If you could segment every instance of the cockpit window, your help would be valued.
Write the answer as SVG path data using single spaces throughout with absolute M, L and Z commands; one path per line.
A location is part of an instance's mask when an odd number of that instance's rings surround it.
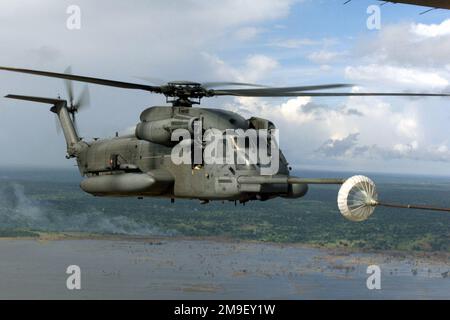
M 253 139 L 235 136 L 227 136 L 224 140 L 225 151 L 230 147 L 233 154 L 233 162 L 236 166 L 237 170 L 251 170 L 256 168 L 258 162 L 257 145 Z M 227 156 L 225 153 L 225 158 L 228 159 L 230 155 Z

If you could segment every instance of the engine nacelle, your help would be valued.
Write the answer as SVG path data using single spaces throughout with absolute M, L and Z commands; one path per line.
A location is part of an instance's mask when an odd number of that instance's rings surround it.
M 270 130 L 275 129 L 276 127 L 273 122 L 270 121 L 266 119 L 255 117 L 251 117 L 253 118 L 248 119 L 249 125 L 250 128 L 258 130 L 263 130 L 261 129 Z
M 188 130 L 192 135 L 194 128 L 194 122 L 199 119 L 195 117 L 188 117 L 178 116 L 176 117 L 167 119 L 152 121 L 143 121 L 139 123 L 136 128 L 135 134 L 138 139 L 149 141 L 151 142 L 168 146 L 172 146 L 178 143 L 178 141 L 171 141 L 172 132 L 178 129 L 183 129 Z

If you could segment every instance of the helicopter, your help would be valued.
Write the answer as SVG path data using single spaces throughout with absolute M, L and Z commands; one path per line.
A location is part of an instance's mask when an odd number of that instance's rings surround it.
M 84 178 L 79 185 L 83 191 L 94 196 L 111 197 L 162 197 L 170 199 L 199 199 L 203 204 L 212 201 L 230 201 L 244 204 L 256 200 L 265 201 L 279 197 L 290 199 L 299 199 L 307 194 L 309 185 L 320 184 L 341 185 L 337 199 L 339 210 L 344 217 L 353 221 L 363 221 L 369 218 L 376 206 L 442 211 L 450 212 L 450 209 L 426 206 L 386 203 L 379 200 L 375 184 L 370 178 L 359 175 L 344 179 L 305 178 L 292 176 L 289 164 L 272 133 L 277 130 L 275 124 L 270 120 L 257 117 L 245 118 L 234 112 L 217 108 L 197 107 L 203 98 L 222 96 L 245 97 L 337 97 L 360 96 L 449 97 L 447 93 L 415 93 L 395 92 L 381 93 L 331 92 L 326 90 L 348 88 L 354 85 L 338 83 L 334 84 L 281 87 L 274 87 L 238 82 L 217 82 L 201 83 L 189 81 L 174 81 L 159 85 L 151 85 L 75 75 L 68 69 L 63 73 L 6 67 L 0 67 L 0 70 L 64 79 L 66 87 L 68 99 L 9 94 L 5 97 L 51 105 L 50 111 L 56 114 L 67 144 L 67 159 L 75 158 L 80 173 Z M 76 113 L 89 102 L 89 91 L 85 88 L 75 102 L 72 81 L 76 81 L 125 89 L 140 90 L 164 95 L 169 105 L 149 107 L 142 112 L 134 133 L 111 138 L 86 141 L 79 136 L 76 124 Z M 203 138 L 204 134 L 211 131 L 215 133 L 215 146 L 224 146 L 231 150 L 230 160 L 238 158 L 242 161 L 207 161 L 204 152 L 208 147 Z M 256 149 L 263 149 L 270 160 L 276 162 L 275 170 L 268 170 L 261 160 L 261 155 L 252 153 L 251 147 L 256 145 Z M 251 132 L 264 132 L 263 139 L 244 139 L 244 143 L 237 143 L 237 132 Z M 214 154 L 216 160 L 225 158 L 219 147 Z M 180 162 L 174 155 L 191 161 Z

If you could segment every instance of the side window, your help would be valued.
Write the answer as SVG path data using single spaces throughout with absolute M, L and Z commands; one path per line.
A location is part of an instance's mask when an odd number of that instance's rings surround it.
M 112 170 L 115 170 L 119 168 L 120 165 L 119 160 L 119 155 L 117 154 L 111 154 L 109 162 L 111 171 Z

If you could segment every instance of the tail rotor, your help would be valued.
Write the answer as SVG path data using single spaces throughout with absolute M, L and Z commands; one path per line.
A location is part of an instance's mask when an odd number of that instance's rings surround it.
M 78 131 L 77 123 L 76 118 L 76 114 L 81 110 L 79 109 L 84 109 L 90 105 L 90 96 L 89 89 L 87 85 L 84 86 L 80 94 L 76 100 L 74 98 L 74 90 L 72 80 L 64 80 L 68 99 L 68 105 L 67 107 L 74 125 L 77 131 Z M 69 66 L 64 73 L 71 75 L 71 67 Z

